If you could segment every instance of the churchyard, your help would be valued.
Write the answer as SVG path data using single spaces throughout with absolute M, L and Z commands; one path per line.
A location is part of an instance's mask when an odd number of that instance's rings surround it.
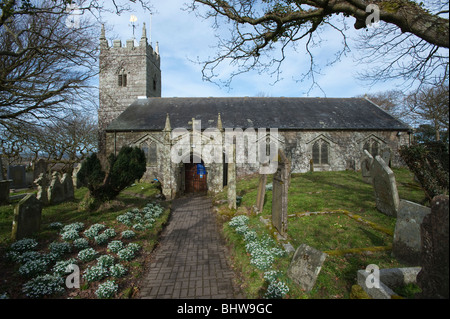
M 218 221 L 230 252 L 230 263 L 236 274 L 236 285 L 244 298 L 331 299 L 364 298 L 368 297 L 357 285 L 357 274 L 373 264 L 381 270 L 412 266 L 401 261 L 393 255 L 393 244 L 397 218 L 380 212 L 377 208 L 373 185 L 365 182 L 360 172 L 342 171 L 338 172 L 313 172 L 290 175 L 289 188 L 284 184 L 287 177 L 280 173 L 268 175 L 263 184 L 259 174 L 238 178 L 235 186 L 236 208 L 228 202 L 229 192 L 227 188 L 212 198 Z M 102 206 L 97 211 L 85 211 L 78 209 L 87 191 L 86 187 L 74 190 L 74 198 L 52 205 L 42 205 L 40 231 L 31 237 L 36 240 L 37 246 L 30 249 L 29 258 L 23 257 L 23 252 L 18 251 L 16 256 L 12 248 L 11 225 L 19 199 L 12 199 L 9 204 L 0 206 L 0 267 L 1 271 L 0 296 L 10 298 L 24 298 L 28 296 L 43 298 L 132 298 L 139 294 L 139 280 L 145 272 L 145 266 L 170 215 L 170 202 L 158 202 L 164 211 L 149 227 L 145 227 L 145 215 L 148 204 L 156 200 L 158 192 L 154 184 L 141 183 L 125 189 L 116 199 Z M 73 249 L 64 253 L 64 261 L 76 259 L 80 269 L 81 279 L 80 289 L 65 289 L 56 294 L 40 295 L 31 288 L 30 281 L 38 275 L 51 274 L 55 267 L 47 265 L 27 269 L 24 265 L 29 261 L 48 255 L 55 249 L 64 247 L 65 243 L 70 243 Z M 394 169 L 399 199 L 429 206 L 423 191 L 408 169 Z M 97 236 L 108 231 L 110 235 L 107 241 L 122 241 L 121 248 L 135 249 L 129 258 L 114 248 L 101 243 Z M 412 298 L 420 289 L 416 283 L 394 288 L 395 297 Z M 80 257 L 80 252 L 91 247 L 95 255 L 86 259 Z M 285 205 L 280 216 L 271 213 L 276 205 Z M 287 195 L 287 199 L 273 200 L 273 193 Z M 307 279 L 297 283 L 295 276 L 300 272 Z M 83 247 L 74 244 L 76 238 L 85 239 Z M 127 239 L 124 232 L 134 231 L 135 236 Z M 100 286 L 112 282 L 111 286 L 103 287 L 103 294 L 99 293 Z M 132 222 L 134 218 L 142 220 L 141 227 Z M 115 266 L 108 274 L 100 269 Z M 277 227 L 282 230 L 284 236 L 276 235 Z M 265 189 L 264 198 L 257 194 Z M 114 292 L 108 297 L 108 289 Z M 261 211 L 255 210 L 258 204 Z
M 11 227 L 14 207 L 18 205 L 19 200 L 11 200 L 9 205 L 0 205 L 0 298 L 7 298 L 84 298 L 95 299 L 100 297 L 131 298 L 138 293 L 138 281 L 145 272 L 146 262 L 158 241 L 158 237 L 169 216 L 169 203 L 157 203 L 152 201 L 158 192 L 154 184 L 138 184 L 124 190 L 117 199 L 106 204 L 95 211 L 79 211 L 79 204 L 88 192 L 86 188 L 75 189 L 74 199 L 57 204 L 43 207 L 42 212 L 40 232 L 29 237 L 34 240 L 23 239 L 15 242 L 20 244 L 15 247 L 11 238 Z M 55 287 L 67 287 L 63 282 L 47 285 L 54 288 L 56 293 L 43 293 L 36 285 L 30 284 L 36 277 L 48 275 L 53 276 L 57 272 L 64 272 L 65 261 L 73 261 L 80 269 L 80 287 L 59 289 Z M 117 287 L 105 284 L 102 295 L 98 296 L 100 285 L 113 281 Z M 29 251 L 28 258 L 15 258 L 23 254 L 22 249 Z M 49 260 L 34 267 L 33 260 Z M 146 219 L 146 213 L 155 211 L 159 213 Z M 52 254 L 60 254 L 61 258 L 52 259 Z M 47 282 L 51 282 L 55 277 L 47 277 Z M 112 296 L 105 295 L 113 290 Z M 108 274 L 102 269 L 109 269 Z M 65 279 L 66 275 L 59 278 Z M 155 209 L 159 205 L 161 209 Z
M 396 218 L 381 213 L 376 207 L 373 185 L 362 182 L 361 172 L 344 171 L 340 172 L 313 172 L 301 174 L 292 174 L 289 188 L 287 214 L 287 233 L 285 240 L 277 240 L 273 234 L 275 230 L 267 220 L 272 219 L 272 175 L 267 177 L 264 205 L 261 213 L 256 214 L 254 206 L 257 202 L 259 175 L 249 176 L 238 181 L 236 190 L 240 203 L 236 212 L 228 210 L 226 205 L 221 205 L 227 194 L 220 194 L 216 199 L 219 220 L 223 225 L 225 237 L 231 248 L 233 266 L 239 275 L 238 284 L 248 298 L 265 298 L 272 283 L 277 283 L 279 288 L 273 290 L 283 293 L 282 298 L 309 298 L 326 299 L 368 297 L 357 288 L 357 272 L 372 264 L 384 269 L 412 266 L 399 261 L 392 254 L 392 247 Z M 287 274 L 293 255 L 288 253 L 265 257 L 272 259 L 265 264 L 257 263 L 258 257 L 249 246 L 249 242 L 244 230 L 234 226 L 232 221 L 235 214 L 248 216 L 247 226 L 250 231 L 254 231 L 261 240 L 271 241 L 270 249 L 283 249 L 283 243 L 289 242 L 295 251 L 303 243 L 327 255 L 315 283 L 309 291 L 295 283 Z M 408 169 L 394 169 L 397 182 L 399 198 L 422 204 L 426 196 Z M 396 288 L 395 293 L 405 298 L 413 297 L 420 287 L 414 284 L 409 284 L 404 287 Z M 276 276 L 275 282 L 271 276 Z

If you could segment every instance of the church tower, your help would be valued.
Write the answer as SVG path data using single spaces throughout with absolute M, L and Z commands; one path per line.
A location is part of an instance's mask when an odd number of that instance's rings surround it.
M 105 159 L 107 155 L 105 148 L 105 130 L 110 123 L 115 119 L 132 103 L 140 97 L 161 97 L 161 81 L 160 58 L 158 45 L 153 49 L 151 45 L 147 40 L 146 30 L 144 22 L 142 31 L 142 35 L 138 45 L 135 45 L 135 39 L 126 40 L 126 45 L 122 46 L 121 40 L 114 40 L 111 48 L 106 39 L 104 26 L 102 26 L 100 40 L 100 50 L 99 61 L 100 65 L 99 82 L 99 105 L 98 116 L 99 138 L 99 157 Z

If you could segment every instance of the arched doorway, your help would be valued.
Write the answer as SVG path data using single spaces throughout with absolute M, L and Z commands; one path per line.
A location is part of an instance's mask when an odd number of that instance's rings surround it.
M 185 179 L 185 193 L 192 193 L 207 192 L 207 172 L 203 161 L 200 161 L 200 163 L 194 163 L 193 156 L 191 155 L 189 163 L 184 163 Z M 198 160 L 195 161 L 198 162 Z

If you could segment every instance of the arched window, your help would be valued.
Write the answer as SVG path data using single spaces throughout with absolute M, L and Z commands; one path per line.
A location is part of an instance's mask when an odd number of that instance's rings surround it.
M 126 87 L 127 85 L 127 75 L 124 70 L 125 69 L 121 69 L 119 72 L 118 77 L 118 86 L 121 87 Z
M 145 155 L 146 159 L 147 165 L 156 165 L 157 163 L 157 145 L 154 143 L 142 142 L 140 145 L 140 147 L 143 151 Z
M 317 165 L 320 165 L 329 164 L 329 150 L 330 144 L 326 141 L 322 139 L 318 139 L 313 145 L 312 150 L 313 163 Z
M 157 163 L 157 145 L 155 143 L 151 143 L 150 145 L 148 159 L 148 163 L 152 165 L 156 165 Z

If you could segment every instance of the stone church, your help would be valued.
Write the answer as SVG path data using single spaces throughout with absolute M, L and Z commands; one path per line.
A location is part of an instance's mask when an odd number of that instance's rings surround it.
M 137 146 L 146 153 L 147 169 L 143 179 L 150 181 L 156 178 L 161 181 L 164 195 L 170 199 L 187 192 L 207 191 L 220 192 L 227 183 L 227 166 L 230 161 L 229 154 L 235 154 L 237 176 L 261 171 L 262 157 L 271 157 L 271 149 L 273 145 L 282 150 L 291 163 L 291 172 L 354 170 L 361 169 L 360 161 L 364 148 L 374 155 L 381 155 L 394 167 L 401 164 L 398 152 L 400 146 L 410 143 L 411 133 L 410 127 L 385 112 L 372 102 L 363 98 L 214 97 L 204 98 L 161 98 L 161 85 L 162 79 L 158 44 L 153 48 L 148 42 L 144 25 L 139 44 L 133 39 L 122 45 L 121 40 L 116 40 L 110 45 L 106 39 L 103 27 L 100 39 L 100 62 L 99 91 L 100 103 L 98 112 L 99 134 L 99 156 L 104 159 L 110 153 L 117 153 L 123 145 Z M 234 153 L 227 152 L 225 147 L 226 133 L 231 132 L 243 132 L 243 144 L 233 139 Z M 245 154 L 247 159 L 255 153 L 256 161 L 237 161 L 236 153 Z M 206 160 L 205 149 L 211 150 L 216 161 Z M 186 139 L 182 141 L 181 135 L 174 132 L 185 132 Z

